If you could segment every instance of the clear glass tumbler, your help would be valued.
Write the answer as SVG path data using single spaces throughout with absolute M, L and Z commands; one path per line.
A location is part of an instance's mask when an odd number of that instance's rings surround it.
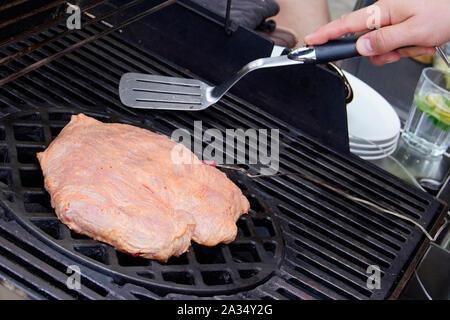
M 437 52 L 436 51 L 433 61 L 433 67 L 441 70 L 448 71 L 448 68 L 445 62 Z M 450 58 L 450 41 L 443 46 L 442 45 L 442 50 L 449 60 Z
M 402 135 L 403 139 L 412 147 L 427 155 L 434 156 L 440 156 L 446 152 L 450 144 L 450 84 L 448 80 L 450 77 L 450 72 L 431 68 L 427 68 L 423 70 L 414 95 L 414 101 L 405 127 Z

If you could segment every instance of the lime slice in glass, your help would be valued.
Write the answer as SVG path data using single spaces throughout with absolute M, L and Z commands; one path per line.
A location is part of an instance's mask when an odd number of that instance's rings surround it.
M 431 107 L 429 111 L 428 110 L 429 114 L 436 118 L 438 121 L 443 122 L 446 126 L 450 125 L 450 103 L 449 99 L 444 96 L 440 94 L 433 93 L 428 95 L 426 100 L 427 104 Z

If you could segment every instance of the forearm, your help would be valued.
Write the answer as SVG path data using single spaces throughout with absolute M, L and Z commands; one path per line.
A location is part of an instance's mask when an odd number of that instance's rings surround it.
M 278 27 L 285 29 L 287 29 L 295 34 L 299 46 L 304 44 L 303 40 L 305 36 L 316 30 L 330 21 L 328 5 L 326 0 L 277 0 L 280 6 L 280 13 L 274 17 Z

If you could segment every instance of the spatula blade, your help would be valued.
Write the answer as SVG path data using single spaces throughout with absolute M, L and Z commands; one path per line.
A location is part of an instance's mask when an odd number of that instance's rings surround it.
M 180 110 L 187 110 L 191 111 L 204 109 L 208 106 L 205 96 L 207 85 L 203 82 L 198 80 L 137 73 L 127 73 L 122 76 L 119 87 L 119 92 L 122 103 L 130 107 L 142 109 Z

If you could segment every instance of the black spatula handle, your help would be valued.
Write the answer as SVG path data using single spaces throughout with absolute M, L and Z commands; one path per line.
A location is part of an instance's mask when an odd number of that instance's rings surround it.
M 331 40 L 325 44 L 316 46 L 304 47 L 299 48 L 292 51 L 288 54 L 289 59 L 300 61 L 306 64 L 322 64 L 330 62 L 349 58 L 353 57 L 360 56 L 356 48 L 356 44 L 357 38 L 351 38 L 345 39 Z
M 360 56 L 356 48 L 356 43 L 357 39 L 346 39 L 332 40 L 323 45 L 316 46 L 314 47 L 316 55 L 316 63 L 320 63 L 320 64 Z
M 312 46 L 306 46 L 295 49 L 291 51 L 287 54 L 289 59 L 293 60 L 300 61 L 304 64 L 324 64 L 331 62 L 360 56 L 356 48 L 357 37 L 352 37 L 350 38 L 344 38 L 335 40 L 331 40 L 322 45 Z M 396 50 L 412 48 L 415 46 L 404 46 Z

